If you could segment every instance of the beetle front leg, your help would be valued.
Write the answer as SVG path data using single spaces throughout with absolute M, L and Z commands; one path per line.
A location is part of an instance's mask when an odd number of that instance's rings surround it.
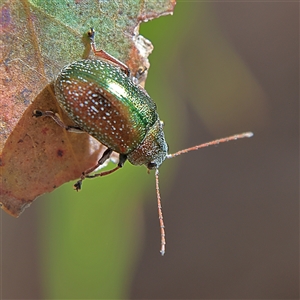
M 41 117 L 43 116 L 50 117 L 60 126 L 70 132 L 80 133 L 84 133 L 86 131 L 83 131 L 80 127 L 74 126 L 70 126 L 65 124 L 57 113 L 55 113 L 52 111 L 46 111 L 34 110 L 32 114 L 33 117 Z
M 91 175 L 88 175 L 94 171 L 106 161 L 110 156 L 113 151 L 113 150 L 109 149 L 106 149 L 102 156 L 98 161 L 98 163 L 94 166 L 83 172 L 81 177 L 74 185 L 75 190 L 78 191 L 80 190 L 82 185 L 82 181 L 86 178 L 94 178 L 96 177 L 108 175 L 114 172 L 122 167 L 125 162 L 127 158 L 127 155 L 123 154 L 120 154 L 119 157 L 119 161 L 118 166 L 111 170 Z

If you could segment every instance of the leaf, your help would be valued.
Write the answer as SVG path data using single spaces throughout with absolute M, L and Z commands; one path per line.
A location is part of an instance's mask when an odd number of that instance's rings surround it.
M 33 109 L 50 110 L 59 112 L 66 123 L 73 124 L 61 111 L 56 101 L 53 89 L 53 81 L 61 68 L 70 62 L 89 56 L 89 45 L 86 33 L 91 26 L 96 30 L 96 44 L 109 53 L 127 64 L 134 73 L 141 66 L 149 67 L 147 57 L 152 50 L 152 44 L 138 34 L 139 23 L 173 12 L 175 1 L 75 1 L 11 1 L 1 5 L 1 39 L 3 58 L 0 65 L 1 89 L 0 107 L 1 111 L 0 128 L 0 176 L 1 184 L 0 191 L 2 208 L 8 213 L 16 217 L 39 195 L 51 191 L 65 182 L 78 178 L 84 170 L 95 165 L 105 148 L 87 134 L 68 133 L 48 118 L 32 118 Z

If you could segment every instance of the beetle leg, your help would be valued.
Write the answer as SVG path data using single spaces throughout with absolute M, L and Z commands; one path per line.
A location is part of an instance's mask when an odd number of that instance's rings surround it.
M 120 168 L 119 166 L 118 166 L 113 169 L 108 171 L 106 171 L 99 173 L 91 175 L 84 175 L 84 174 L 82 175 L 80 180 L 79 180 L 74 184 L 74 188 L 77 192 L 78 191 L 80 190 L 82 185 L 82 181 L 86 178 L 94 178 L 96 177 L 108 175 L 114 172 Z
M 54 111 L 46 111 L 34 110 L 32 114 L 33 117 L 37 117 L 46 116 L 50 117 L 60 126 L 70 132 L 80 133 L 84 133 L 86 131 L 84 131 L 79 127 L 66 125 L 62 120 L 58 114 L 53 112 Z
M 95 168 L 92 170 L 88 172 L 85 173 L 90 173 L 101 165 L 108 159 L 109 159 L 110 155 L 114 151 L 109 148 L 105 150 L 101 158 L 99 159 L 97 164 Z
M 113 169 L 99 173 L 91 175 L 88 175 L 92 172 L 105 162 L 110 156 L 113 151 L 114 150 L 108 149 L 107 148 L 100 159 L 99 159 L 97 164 L 84 172 L 83 173 L 80 179 L 75 183 L 74 188 L 78 191 L 80 190 L 82 185 L 82 181 L 86 178 L 94 178 L 96 177 L 108 175 L 114 172 L 122 167 L 125 162 L 127 158 L 127 155 L 123 154 L 120 154 L 119 157 L 119 161 L 118 166 Z
M 108 147 L 104 152 L 100 159 L 98 161 L 96 165 L 90 168 L 83 172 L 81 179 L 84 179 L 86 177 L 100 166 L 105 163 L 106 160 L 109 159 L 110 156 L 113 151 L 113 150 L 110 149 Z
M 89 32 L 88 30 L 88 35 L 90 39 L 90 43 L 92 51 L 93 51 L 95 56 L 101 57 L 101 58 L 110 62 L 116 65 L 121 68 L 122 71 L 128 76 L 130 76 L 130 71 L 127 65 L 126 65 L 122 62 L 111 55 L 109 54 L 105 51 L 101 49 L 100 50 L 96 50 L 95 41 L 94 42 L 95 30 L 92 28 L 90 28 Z

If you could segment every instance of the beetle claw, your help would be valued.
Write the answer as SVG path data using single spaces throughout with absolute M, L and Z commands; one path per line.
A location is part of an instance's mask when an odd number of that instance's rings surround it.
M 77 181 L 74 185 L 74 189 L 78 192 L 80 189 L 81 191 L 82 181 L 83 180 L 81 180 Z

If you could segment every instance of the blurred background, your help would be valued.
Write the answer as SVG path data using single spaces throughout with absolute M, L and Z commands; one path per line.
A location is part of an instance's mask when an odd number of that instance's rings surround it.
M 85 182 L 83 191 L 75 193 L 70 182 L 55 191 L 38 199 L 20 218 L 14 219 L 1 211 L 1 295 L 3 299 L 184 299 L 299 299 L 299 2 L 190 2 L 178 1 L 173 16 L 163 17 L 141 25 L 141 34 L 152 41 L 155 48 L 150 57 L 151 66 L 146 86 L 148 92 L 157 104 L 160 117 L 165 123 L 165 133 L 171 152 L 235 133 L 254 131 L 254 137 L 196 151 L 165 162 L 160 169 L 160 183 L 167 242 L 166 255 L 162 258 L 159 253 L 160 243 L 154 173 L 148 175 L 145 168 L 132 167 L 128 162 L 122 170 L 106 178 Z

